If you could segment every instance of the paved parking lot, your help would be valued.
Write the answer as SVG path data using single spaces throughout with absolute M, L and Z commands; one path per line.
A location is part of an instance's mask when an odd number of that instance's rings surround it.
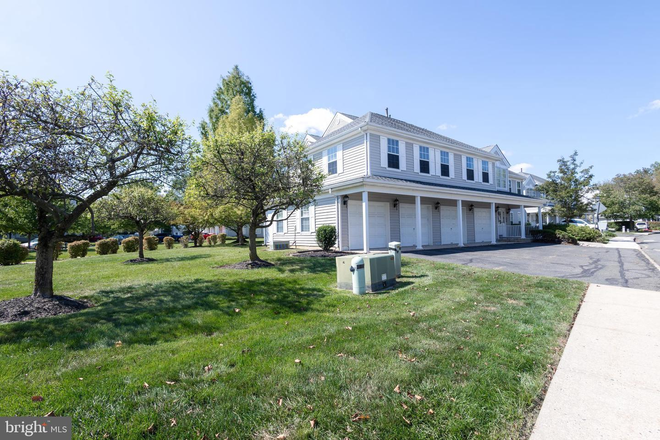
M 637 249 L 624 249 L 529 243 L 474 247 L 413 251 L 404 252 L 406 256 L 444 262 L 462 264 L 491 269 L 495 269 L 524 274 L 556 277 L 581 280 L 587 282 L 650 290 L 660 291 L 660 272 Z

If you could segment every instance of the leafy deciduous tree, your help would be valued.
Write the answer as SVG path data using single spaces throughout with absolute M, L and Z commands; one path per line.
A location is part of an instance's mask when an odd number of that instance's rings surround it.
M 591 172 L 592 166 L 581 169 L 583 162 L 578 162 L 578 154 L 576 150 L 568 159 L 562 157 L 557 161 L 558 165 L 558 170 L 549 172 L 547 176 L 548 181 L 539 186 L 538 190 L 545 193 L 554 203 L 553 212 L 567 221 L 573 218 L 579 217 L 589 210 L 591 203 L 587 197 L 587 195 L 592 189 L 593 174 Z
M 3 73 L 0 77 L 0 198 L 12 196 L 22 198 L 30 202 L 36 209 L 39 242 L 35 269 L 34 296 L 53 297 L 52 283 L 54 246 L 86 210 L 92 212 L 92 204 L 109 193 L 118 186 L 137 181 L 158 181 L 176 175 L 176 171 L 184 163 L 193 140 L 186 134 L 186 126 L 179 118 L 171 119 L 158 113 L 154 104 L 135 107 L 129 92 L 116 89 L 109 75 L 109 84 L 103 85 L 92 78 L 87 85 L 79 89 L 65 92 L 56 88 L 54 82 L 33 81 L 29 82 Z
M 322 188 L 324 177 L 309 158 L 303 141 L 285 134 L 278 136 L 271 130 L 264 131 L 263 124 L 259 118 L 248 112 L 244 102 L 239 96 L 232 100 L 230 112 L 219 119 L 215 134 L 204 141 L 202 157 L 196 167 L 195 184 L 205 196 L 218 203 L 242 207 L 250 213 L 249 232 L 249 256 L 253 265 L 265 263 L 257 256 L 256 230 L 261 227 L 269 227 L 277 214 L 291 207 L 298 209 L 311 203 Z
M 601 202 L 607 207 L 606 217 L 616 219 L 626 219 L 632 221 L 638 218 L 652 218 L 660 213 L 660 188 L 656 184 L 656 170 L 652 168 L 642 168 L 632 173 L 616 175 L 611 181 L 603 183 L 599 186 Z
M 144 259 L 144 234 L 158 223 L 168 223 L 174 220 L 175 214 L 171 201 L 158 194 L 155 188 L 145 185 L 133 185 L 124 187 L 99 201 L 97 209 L 100 218 L 128 222 L 132 224 L 139 234 L 138 250 L 140 259 Z

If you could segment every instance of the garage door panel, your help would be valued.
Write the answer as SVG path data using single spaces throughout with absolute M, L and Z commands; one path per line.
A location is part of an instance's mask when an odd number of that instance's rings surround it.
M 386 202 L 369 202 L 369 244 L 370 248 L 386 248 L 389 240 L 389 204 Z M 348 211 L 349 217 L 349 248 L 352 250 L 358 250 L 363 249 L 363 222 L 362 203 L 358 201 L 349 201 Z
M 399 204 L 400 216 L 400 233 L 402 246 L 411 246 L 416 245 L 417 238 L 416 211 L 416 206 L 411 204 Z M 421 208 L 422 241 L 422 245 L 429 245 L 432 240 L 432 231 L 431 222 L 432 218 L 430 206 L 424 205 Z
M 490 209 L 480 208 L 475 208 L 474 212 L 475 214 L 475 242 L 487 242 L 491 240 L 491 232 L 492 226 Z
M 441 236 L 442 244 L 449 244 L 453 243 L 457 244 L 459 241 L 459 231 L 457 211 L 457 207 L 445 206 L 441 206 L 440 210 L 441 222 Z

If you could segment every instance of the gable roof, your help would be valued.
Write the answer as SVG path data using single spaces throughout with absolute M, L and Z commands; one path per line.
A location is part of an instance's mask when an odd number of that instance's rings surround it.
M 350 123 L 358 118 L 355 116 L 340 112 L 336 112 L 326 129 L 321 137 L 325 137 L 330 134 L 335 132 L 343 126 L 350 124 Z
M 520 174 L 526 177 L 530 177 L 533 181 L 535 185 L 539 185 L 544 183 L 548 180 L 546 179 L 541 177 L 530 173 L 520 172 Z
M 511 165 L 501 149 L 497 144 L 493 144 L 485 147 L 482 147 L 481 149 L 495 155 L 499 156 L 506 167 L 509 168 Z

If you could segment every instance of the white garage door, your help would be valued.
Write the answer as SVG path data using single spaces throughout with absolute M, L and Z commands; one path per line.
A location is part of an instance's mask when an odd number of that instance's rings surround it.
M 415 205 L 409 204 L 399 204 L 400 216 L 401 246 L 411 246 L 416 245 L 417 236 L 416 235 L 416 222 Z M 431 211 L 431 207 L 427 205 L 421 205 L 421 212 L 422 240 L 422 245 L 428 245 L 432 242 Z
M 389 203 L 385 202 L 369 202 L 369 245 L 371 249 L 380 248 L 386 248 L 389 241 Z M 349 201 L 348 210 L 349 222 L 349 248 L 353 250 L 359 250 L 363 249 L 363 244 L 362 203 L 359 201 Z
M 490 209 L 478 208 L 474 208 L 475 232 L 475 242 L 491 242 L 491 230 L 492 226 Z
M 449 206 L 440 206 L 441 228 L 441 236 L 442 244 L 452 244 L 450 243 L 458 244 L 459 240 L 459 230 L 457 212 L 457 208 Z

